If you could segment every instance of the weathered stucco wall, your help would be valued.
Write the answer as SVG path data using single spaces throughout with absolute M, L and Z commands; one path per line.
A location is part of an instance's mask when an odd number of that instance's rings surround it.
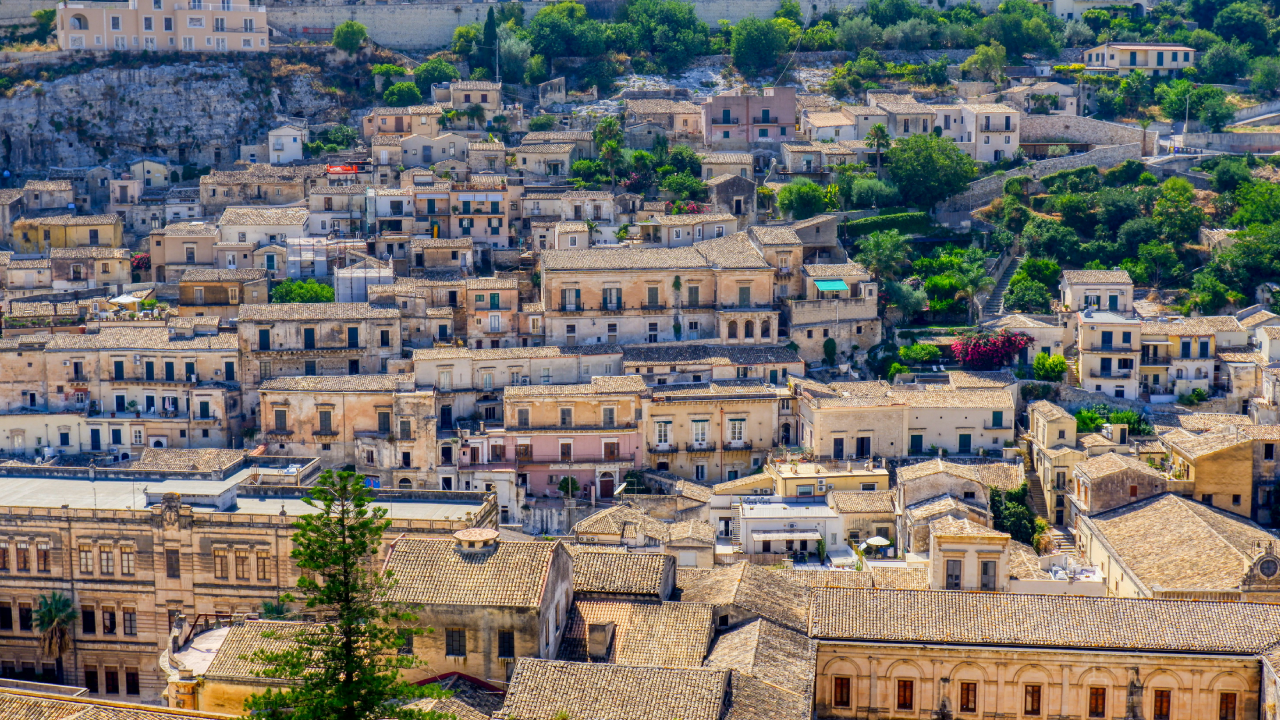
M 1280 133 L 1189 133 L 1184 136 L 1184 147 L 1202 148 L 1226 152 L 1272 152 L 1280 149 Z
M 1144 131 L 1140 128 L 1082 117 L 1059 115 L 1024 115 L 1022 119 L 1021 142 L 1039 142 L 1059 140 L 1065 138 L 1075 142 L 1099 145 L 1123 145 L 1142 142 L 1142 156 L 1152 156 L 1158 153 L 1158 132 L 1154 130 Z

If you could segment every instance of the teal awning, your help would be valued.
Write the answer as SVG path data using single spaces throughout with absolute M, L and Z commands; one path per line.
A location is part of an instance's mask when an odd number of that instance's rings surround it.
M 816 279 L 815 284 L 819 291 L 832 292 L 849 291 L 848 285 L 841 279 Z

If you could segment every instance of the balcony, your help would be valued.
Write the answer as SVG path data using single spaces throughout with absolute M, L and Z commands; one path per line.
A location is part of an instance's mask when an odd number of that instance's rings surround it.
M 771 115 L 767 117 L 763 116 L 753 116 L 751 119 L 752 124 L 757 125 L 776 125 L 780 124 L 780 120 L 778 116 Z
M 1094 352 L 1108 352 L 1125 353 L 1134 352 L 1132 344 L 1096 344 L 1089 346 L 1089 351 Z
M 734 311 L 739 312 L 769 310 L 775 311 L 780 309 L 781 303 L 771 303 L 753 303 L 744 305 L 739 303 L 722 303 L 718 305 L 717 309 L 721 311 Z
M 775 277 L 780 280 L 788 280 L 794 275 L 794 270 L 790 268 L 779 268 L 775 270 Z
M 1151 357 L 1143 356 L 1140 361 L 1140 365 L 1145 366 L 1169 366 L 1171 363 L 1173 358 L 1171 356 L 1155 357 Z
M 1093 378 L 1110 379 L 1129 379 L 1132 375 L 1132 371 L 1126 370 L 1102 371 L 1094 369 L 1089 371 L 1089 377 Z
M 328 437 L 336 437 L 340 434 L 331 428 L 322 428 L 312 432 L 312 436 L 321 438 Z
M 623 453 L 587 455 L 576 453 L 566 456 L 558 455 L 518 454 L 515 461 L 519 464 L 545 464 L 568 463 L 581 464 L 604 463 L 615 463 L 620 462 L 633 463 L 636 455 Z
M 661 312 L 668 309 L 668 305 L 661 303 L 644 303 L 639 306 L 642 311 L 647 312 Z
M 1013 428 L 1012 424 L 1008 422 L 999 425 L 995 425 L 988 421 L 985 421 L 982 427 L 986 430 L 1012 430 Z
M 674 455 L 679 452 L 679 448 L 678 444 L 656 444 L 650 443 L 648 446 L 648 453 L 655 455 Z
M 724 453 L 745 452 L 749 452 L 753 450 L 753 444 L 749 441 L 739 441 L 735 442 L 731 441 L 724 446 L 723 451 Z
M 714 453 L 716 449 L 716 443 L 712 442 L 703 442 L 701 443 L 685 443 L 685 451 L 691 455 L 706 455 Z
M 192 0 L 186 4 L 180 3 L 175 4 L 174 10 L 195 10 L 227 12 L 256 12 L 266 13 L 266 5 L 249 5 L 215 2 L 203 2 L 199 0 Z M 123 7 L 129 7 L 129 3 L 110 3 L 114 5 L 119 5 Z M 97 2 L 92 6 L 97 8 Z
M 722 116 L 712 121 L 712 126 L 722 125 L 740 125 L 740 118 L 734 117 L 726 118 Z
M 599 309 L 602 313 L 609 314 L 621 314 L 625 309 L 625 304 L 621 302 L 604 302 L 599 305 Z

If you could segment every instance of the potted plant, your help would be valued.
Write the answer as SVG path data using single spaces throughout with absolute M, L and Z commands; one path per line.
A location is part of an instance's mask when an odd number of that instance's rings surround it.
M 140 417 L 140 412 L 136 401 L 131 400 L 127 403 L 126 408 L 127 410 L 135 413 L 135 417 Z

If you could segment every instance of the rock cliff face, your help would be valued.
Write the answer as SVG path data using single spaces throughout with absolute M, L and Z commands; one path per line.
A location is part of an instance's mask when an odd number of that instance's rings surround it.
M 302 74 L 283 78 L 270 85 L 249 79 L 236 64 L 191 63 L 122 69 L 101 68 L 35 86 L 21 87 L 9 98 L 0 98 L 0 167 L 15 172 L 38 171 L 50 166 L 79 167 L 115 161 L 126 161 L 141 155 L 164 156 L 175 162 L 202 165 L 224 165 L 237 159 L 238 145 L 257 142 L 279 113 L 321 121 L 338 119 L 341 111 L 329 96 L 313 91 L 311 77 Z

